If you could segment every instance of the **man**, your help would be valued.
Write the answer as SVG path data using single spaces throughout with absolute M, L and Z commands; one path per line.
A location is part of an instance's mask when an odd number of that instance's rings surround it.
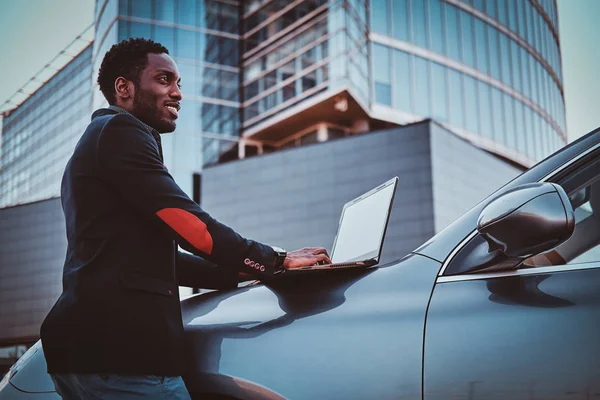
M 237 287 L 239 272 L 266 279 L 284 270 L 331 260 L 324 248 L 306 248 L 288 253 L 242 237 L 233 230 L 210 217 L 179 188 L 164 166 L 159 133 L 174 132 L 182 98 L 178 68 L 163 46 L 150 40 L 130 39 L 113 46 L 105 55 L 98 76 L 99 86 L 111 107 L 95 111 L 68 164 L 62 180 L 61 199 L 66 221 L 68 245 L 63 274 L 63 292 L 41 326 L 41 336 L 48 367 L 58 393 L 64 398 L 190 398 L 181 377 L 184 363 L 183 328 L 177 285 L 220 289 Z M 177 252 L 177 244 L 195 255 Z

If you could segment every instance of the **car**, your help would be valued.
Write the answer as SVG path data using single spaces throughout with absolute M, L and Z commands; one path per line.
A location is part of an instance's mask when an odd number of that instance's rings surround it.
M 185 382 L 193 398 L 243 399 L 577 399 L 600 398 L 600 214 L 600 128 L 556 152 L 499 189 L 431 239 L 400 260 L 373 268 L 285 274 L 269 282 L 252 282 L 232 290 L 203 293 L 181 300 L 189 357 Z M 38 342 L 13 367 L 1 384 L 0 398 L 30 399 L 57 398 L 44 361 L 42 345 Z

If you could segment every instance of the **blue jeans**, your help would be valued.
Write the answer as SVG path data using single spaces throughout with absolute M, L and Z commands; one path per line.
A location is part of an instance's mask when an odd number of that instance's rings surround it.
M 50 374 L 57 392 L 64 400 L 77 399 L 161 399 L 192 400 L 181 377 L 166 377 L 146 375 L 135 376 L 111 374 Z

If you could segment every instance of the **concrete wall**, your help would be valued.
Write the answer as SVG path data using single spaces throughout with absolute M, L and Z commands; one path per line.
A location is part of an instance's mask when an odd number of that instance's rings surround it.
M 39 337 L 39 328 L 44 318 L 58 297 L 62 289 L 62 269 L 66 253 L 66 236 L 64 220 L 59 199 L 48 200 L 0 210 L 0 343 L 9 343 L 16 340 L 35 338 Z
M 397 175 L 400 180 L 382 255 L 383 263 L 403 256 L 433 235 L 434 229 L 430 163 L 429 124 L 424 123 L 403 128 L 399 128 L 277 152 L 265 156 L 246 159 L 205 169 L 202 178 L 202 206 L 218 220 L 235 228 L 242 235 L 266 243 L 292 249 L 308 246 L 322 246 L 331 250 L 343 204 Z
M 431 152 L 432 186 L 434 202 L 434 217 L 435 233 L 439 232 L 489 195 L 522 172 L 522 171 L 494 156 L 472 145 L 465 140 L 449 132 L 435 123 L 431 123 Z

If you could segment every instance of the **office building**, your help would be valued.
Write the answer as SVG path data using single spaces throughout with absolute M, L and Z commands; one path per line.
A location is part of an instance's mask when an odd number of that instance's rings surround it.
M 88 45 L 85 49 L 17 107 L 4 113 L 0 145 L 0 208 L 46 199 L 59 195 L 61 176 L 77 141 L 89 122 L 91 106 L 91 94 L 89 87 L 92 72 L 91 65 L 92 46 Z
M 129 37 L 149 37 L 167 46 L 181 71 L 184 98 L 176 132 L 163 136 L 164 161 L 180 186 L 216 217 L 246 236 L 290 248 L 308 245 L 320 245 L 330 248 L 342 203 L 396 174 L 401 180 L 384 253 L 384 262 L 403 256 L 521 170 L 538 161 L 567 143 L 556 4 L 553 0 L 246 0 L 97 0 L 93 43 L 18 107 L 4 111 L 0 164 L 0 232 L 0 303 L 0 346 L 26 344 L 35 340 L 39 324 L 60 292 L 60 277 L 65 250 L 64 223 L 58 197 L 61 172 L 93 109 L 107 104 L 94 82 L 104 53 L 114 44 Z M 73 80 L 73 88 L 56 93 Z

